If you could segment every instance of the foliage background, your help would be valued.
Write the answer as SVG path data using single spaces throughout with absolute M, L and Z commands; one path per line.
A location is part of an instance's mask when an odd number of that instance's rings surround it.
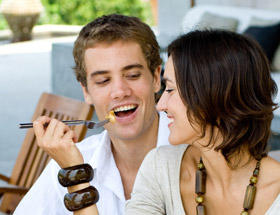
M 95 18 L 103 15 L 113 13 L 117 13 L 127 15 L 131 15 L 135 16 L 139 18 L 143 21 L 150 25 L 154 24 L 153 20 L 150 6 L 149 1 L 145 0 L 41 0 L 45 10 L 41 15 L 39 19 L 37 24 L 56 24 L 79 25 L 84 25 L 91 21 Z M 8 28 L 7 24 L 2 14 L 0 14 L 0 30 L 3 29 Z M 2 0 L 0 0 L 1 5 Z

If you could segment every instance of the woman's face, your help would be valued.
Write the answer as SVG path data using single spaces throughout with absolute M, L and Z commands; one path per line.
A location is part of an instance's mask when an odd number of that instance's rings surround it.
M 187 109 L 182 100 L 179 94 L 176 83 L 175 74 L 172 57 L 170 56 L 166 64 L 164 74 L 164 79 L 166 84 L 166 88 L 157 105 L 157 109 L 160 111 L 166 111 L 167 115 L 170 120 L 168 126 L 170 130 L 169 142 L 174 145 L 182 144 L 186 143 L 190 144 L 200 136 L 197 132 L 199 130 L 197 126 L 192 127 L 190 123 L 186 113 Z

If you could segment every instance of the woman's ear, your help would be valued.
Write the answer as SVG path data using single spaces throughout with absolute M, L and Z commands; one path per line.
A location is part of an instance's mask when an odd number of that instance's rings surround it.
M 81 83 L 79 84 L 81 85 L 84 97 L 86 103 L 91 104 L 92 104 L 91 96 L 90 95 L 86 87 Z
M 154 91 L 155 93 L 159 92 L 159 91 L 161 88 L 161 66 L 159 66 L 155 69 L 154 74 L 154 84 L 153 82 L 154 86 Z

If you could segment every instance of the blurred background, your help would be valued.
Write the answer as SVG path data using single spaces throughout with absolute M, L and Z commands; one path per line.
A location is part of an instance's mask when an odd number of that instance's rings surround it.
M 63 0 L 0 0 L 0 4 L 2 4 L 2 12 L 6 10 L 4 3 L 11 5 L 10 7 L 21 7 L 17 10 L 19 11 L 25 7 L 28 7 L 25 11 L 29 10 L 29 13 L 34 7 L 33 12 L 36 8 L 40 12 L 40 16 L 36 24 L 37 25 L 49 24 L 68 25 L 84 25 L 97 17 L 104 15 L 104 14 L 117 13 L 128 15 L 133 15 L 138 17 L 147 23 L 153 25 L 155 21 L 152 16 L 151 5 L 149 0 L 113 0 L 109 1 L 103 0 L 70 0 L 72 1 Z M 7 23 L 2 13 L 0 16 L 0 30 L 8 28 Z M 43 8 L 40 7 L 41 4 Z
M 95 18 L 107 14 L 116 13 L 138 17 L 152 27 L 156 35 L 162 50 L 162 58 L 166 58 L 164 51 L 168 43 L 184 30 L 187 24 L 204 16 L 202 13 L 211 8 L 212 19 L 215 13 L 214 21 L 208 20 L 213 23 L 218 22 L 220 17 L 224 21 L 229 17 L 235 17 L 239 25 L 249 14 L 255 16 L 259 14 L 261 18 L 276 20 L 280 23 L 280 1 L 270 0 L 265 1 L 260 0 L 159 0 L 29 0 L 0 0 L 0 118 L 0 173 L 10 176 L 26 132 L 18 128 L 19 123 L 30 121 L 34 112 L 37 103 L 42 92 L 49 92 L 62 95 L 80 100 L 83 100 L 81 89 L 75 78 L 72 68 L 74 64 L 72 56 L 73 43 L 82 27 Z M 272 126 L 273 130 L 273 135 L 270 141 L 273 150 L 280 149 L 280 110 L 276 110 Z M 280 68 L 279 71 L 273 71 L 273 75 L 280 89 Z M 87 136 L 100 131 L 88 131 Z M 280 102 L 279 92 L 275 101 Z M 242 28 L 236 28 L 240 33 Z

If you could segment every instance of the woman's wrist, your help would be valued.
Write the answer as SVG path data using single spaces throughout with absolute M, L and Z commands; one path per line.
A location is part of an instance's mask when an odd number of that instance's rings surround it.
M 77 191 L 80 190 L 81 190 L 90 186 L 90 183 L 88 182 L 86 183 L 84 183 L 71 186 L 67 187 L 68 193 L 72 193 Z

